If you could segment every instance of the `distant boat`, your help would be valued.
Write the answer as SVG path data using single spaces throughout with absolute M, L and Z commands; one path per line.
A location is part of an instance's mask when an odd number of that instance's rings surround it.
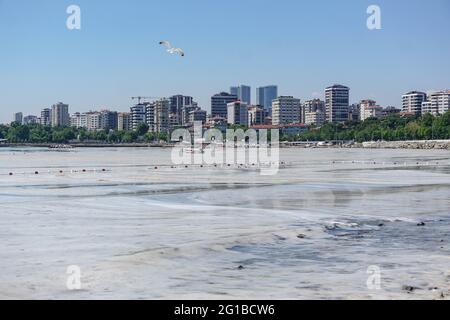
M 50 144 L 49 149 L 64 150 L 72 149 L 74 148 L 70 145 L 61 144 L 59 145 L 51 145 Z
M 200 153 L 204 153 L 204 150 L 201 148 L 194 148 L 190 147 L 192 148 L 183 148 L 183 153 L 191 154 Z

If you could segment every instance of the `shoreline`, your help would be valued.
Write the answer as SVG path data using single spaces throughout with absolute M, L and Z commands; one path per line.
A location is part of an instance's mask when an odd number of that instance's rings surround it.
M 290 148 L 313 149 L 333 148 L 368 149 L 401 149 L 424 150 L 450 150 L 450 140 L 413 140 L 409 141 L 384 141 L 356 143 L 352 144 L 320 146 L 316 145 L 308 147 L 306 141 L 303 146 L 293 143 L 280 143 L 280 148 Z M 10 143 L 8 144 L 0 144 L 0 148 L 29 147 L 43 148 L 60 149 L 83 148 L 173 148 L 176 144 L 166 143 L 70 143 L 66 144 L 48 143 Z

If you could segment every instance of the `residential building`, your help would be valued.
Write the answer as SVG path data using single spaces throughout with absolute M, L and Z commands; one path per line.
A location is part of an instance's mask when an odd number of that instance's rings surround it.
M 391 114 L 397 114 L 401 112 L 401 110 L 393 106 L 390 106 L 386 107 L 383 111 L 383 115 L 384 113 L 383 117 L 386 117 Z
M 347 118 L 351 121 L 358 121 L 360 120 L 361 110 L 361 105 L 358 103 L 356 103 L 349 106 L 349 118 Z
M 297 99 L 291 96 L 281 96 L 272 101 L 272 125 L 280 125 L 294 123 L 301 123 L 301 104 L 300 99 Z
M 229 125 L 239 125 L 248 126 L 248 106 L 246 103 L 239 101 L 234 101 L 236 102 L 232 102 L 227 105 L 228 110 L 227 115 L 227 121 Z
M 101 129 L 109 130 L 113 130 L 117 129 L 118 125 L 118 114 L 116 111 L 102 110 L 101 112 L 100 125 Z
M 325 95 L 326 120 L 329 122 L 346 122 L 349 118 L 349 93 L 350 89 L 348 87 L 341 85 L 334 85 L 325 89 Z
M 193 105 L 193 97 L 189 96 L 179 95 L 175 95 L 171 97 L 170 98 L 170 113 L 173 114 L 181 114 L 181 111 L 185 106 L 189 106 Z
M 359 110 L 360 116 L 360 120 L 363 121 L 372 116 L 373 110 L 372 108 L 376 106 L 376 101 L 369 99 L 365 99 L 367 100 L 363 100 L 359 103 L 359 107 L 360 111 Z
M 191 125 L 195 122 L 200 122 L 203 124 L 205 124 L 207 119 L 207 112 L 198 108 L 196 110 L 192 110 L 189 114 L 189 124 Z
M 422 111 L 421 109 L 422 114 L 430 113 L 434 115 L 444 114 L 446 112 L 450 110 L 450 89 L 445 91 L 436 92 L 429 94 L 427 101 L 422 102 Z
M 412 91 L 402 96 L 402 111 L 408 113 L 413 113 L 418 114 L 420 115 L 422 111 L 422 104 L 425 100 L 426 102 L 427 97 L 426 93 L 417 91 Z
M 13 119 L 14 117 L 14 122 L 19 123 L 17 124 L 22 124 L 23 122 L 23 113 L 21 112 L 17 112 L 16 114 L 15 112 Z
M 181 122 L 181 117 L 176 113 L 170 113 L 169 116 L 169 124 L 170 128 L 175 128 L 181 126 L 182 120 Z
M 238 96 L 237 95 L 233 95 L 225 92 L 221 92 L 221 93 L 215 95 L 211 97 L 211 115 L 214 117 L 218 117 L 227 118 L 227 105 L 238 100 Z
M 326 119 L 326 115 L 324 111 L 320 109 L 315 110 L 317 111 L 307 111 L 305 114 L 305 118 L 303 122 L 307 125 L 313 125 L 319 127 L 323 125 L 325 123 Z
M 265 120 L 265 112 L 263 107 L 261 106 L 250 106 L 248 109 L 248 126 L 261 125 L 263 125 Z
M 72 114 L 71 119 L 71 126 L 77 128 L 87 128 L 87 117 L 86 113 L 81 113 L 77 112 L 77 113 Z M 42 119 L 41 120 L 42 122 Z
M 188 126 L 191 124 L 190 119 L 190 113 L 200 109 L 195 102 L 193 105 L 191 105 L 183 107 L 181 115 L 181 120 L 180 124 L 183 126 Z
M 306 113 L 309 113 L 310 117 L 314 117 L 313 114 L 318 114 L 319 118 L 321 114 L 325 114 L 325 102 L 319 99 L 314 99 L 312 100 L 305 101 L 302 105 L 301 116 L 300 122 L 306 123 Z
M 69 105 L 68 105 L 61 102 L 58 103 L 53 105 L 52 108 L 51 122 L 53 127 L 64 126 L 70 126 L 70 124 Z
M 101 117 L 102 119 L 102 115 L 100 112 L 92 111 L 86 113 L 86 128 L 90 131 L 96 131 L 102 129 L 102 125 L 101 127 L 102 122 Z
M 23 124 L 27 125 L 30 124 L 37 124 L 38 122 L 38 117 L 33 115 L 28 115 L 23 118 Z
M 169 131 L 169 118 L 170 104 L 170 100 L 166 99 L 161 99 L 147 105 L 145 109 L 146 113 L 146 122 L 149 127 L 150 131 L 158 133 L 165 133 Z
M 307 132 L 309 130 L 307 126 L 305 124 L 299 123 L 290 123 L 292 124 L 276 125 L 259 125 L 253 126 L 250 128 L 255 130 L 259 133 L 260 130 L 268 130 L 266 131 L 275 130 L 279 130 L 280 136 L 285 136 L 296 135 Z
M 52 122 L 51 121 L 52 110 L 50 108 L 46 108 L 41 111 L 40 124 L 46 126 L 51 126 Z
M 118 123 L 117 127 L 118 131 L 127 131 L 131 130 L 131 114 L 127 112 L 120 112 L 122 113 L 118 113 L 118 118 L 117 123 Z
M 186 123 L 187 121 L 186 117 L 183 117 L 183 112 L 188 115 L 192 108 L 198 105 L 192 100 L 194 99 L 190 96 L 176 95 L 171 97 L 170 98 L 169 122 L 171 127 L 179 126 L 184 125 L 183 122 Z M 184 110 L 187 108 L 189 111 Z
M 271 114 L 272 104 L 273 100 L 275 100 L 278 96 L 278 87 L 274 85 L 268 85 L 270 86 L 266 86 L 257 88 L 256 93 L 256 100 L 257 98 L 256 104 L 262 106 L 267 114 Z
M 365 108 L 364 111 L 361 112 L 361 121 L 364 121 L 370 118 L 381 118 L 385 115 L 384 110 L 381 106 L 376 105 L 374 106 L 370 106 Z
M 147 121 L 147 115 L 146 109 L 151 104 L 147 102 L 143 102 L 141 103 L 136 105 L 132 107 L 131 106 L 130 112 L 131 122 L 130 122 L 132 130 L 136 130 L 138 128 L 139 124 L 148 122 Z

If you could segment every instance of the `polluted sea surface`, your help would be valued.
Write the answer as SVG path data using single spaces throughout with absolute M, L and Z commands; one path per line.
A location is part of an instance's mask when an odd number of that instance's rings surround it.
M 112 148 L 57 150 L 42 148 L 0 148 L 0 298 L 5 299 L 450 299 L 450 152 L 435 150 L 280 149 L 280 170 L 275 176 L 263 176 L 255 166 L 188 166 L 171 164 L 171 150 L 159 148 Z M 81 290 L 68 290 L 69 266 L 77 266 L 81 272 Z

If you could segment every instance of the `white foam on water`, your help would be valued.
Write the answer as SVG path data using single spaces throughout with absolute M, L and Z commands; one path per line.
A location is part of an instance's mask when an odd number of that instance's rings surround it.
M 301 298 L 324 299 L 441 298 L 450 295 L 450 183 L 447 151 L 396 150 L 282 149 L 281 156 L 286 165 L 276 176 L 261 176 L 257 170 L 214 168 L 208 167 L 170 168 L 170 150 L 121 148 L 81 149 L 66 153 L 37 149 L 4 149 L 0 150 L 0 273 L 0 298 L 65 299 L 161 299 L 165 298 L 184 299 L 297 299 Z M 66 268 L 76 264 L 82 268 L 82 291 L 68 291 Z M 372 291 L 367 288 L 367 268 L 376 264 L 382 271 L 382 290 Z M 395 162 L 412 164 L 419 161 L 439 164 L 425 167 L 387 165 Z M 411 294 L 401 288 L 406 285 L 417 287 Z

